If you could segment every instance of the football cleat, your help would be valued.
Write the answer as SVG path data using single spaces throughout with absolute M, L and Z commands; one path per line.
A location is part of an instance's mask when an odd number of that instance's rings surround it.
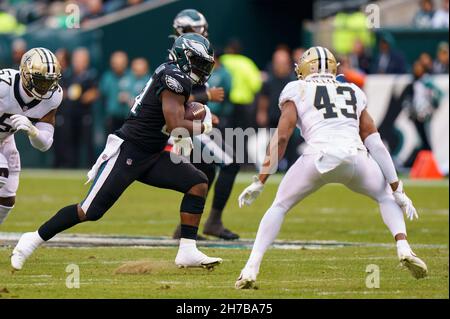
M 23 234 L 20 238 L 17 244 L 12 253 L 11 258 L 11 265 L 14 270 L 21 270 L 27 258 L 29 258 L 34 251 L 40 244 L 44 242 L 37 232 L 29 232 Z
M 241 273 L 235 284 L 235 288 L 238 289 L 255 289 L 256 287 L 256 281 L 257 273 L 254 271 L 247 269 L 244 268 Z
M 178 253 L 175 260 L 175 264 L 180 268 L 202 268 L 211 269 L 218 265 L 222 263 L 223 259 L 214 257 L 209 257 L 200 251 L 196 247 L 191 249 L 179 249 Z
M 399 252 L 399 258 L 401 265 L 407 268 L 411 273 L 414 278 L 419 279 L 426 277 L 428 273 L 427 265 L 418 257 L 410 250 L 409 251 L 403 252 Z

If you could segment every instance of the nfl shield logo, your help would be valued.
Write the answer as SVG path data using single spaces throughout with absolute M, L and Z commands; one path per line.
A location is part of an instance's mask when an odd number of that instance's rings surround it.
M 126 160 L 126 164 L 130 166 L 131 165 L 132 165 L 133 160 L 130 158 L 129 158 Z

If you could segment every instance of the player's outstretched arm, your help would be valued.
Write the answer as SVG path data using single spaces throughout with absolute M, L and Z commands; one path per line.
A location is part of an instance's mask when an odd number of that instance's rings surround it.
M 188 132 L 190 136 L 197 135 L 202 133 L 206 133 L 212 129 L 212 122 L 210 125 L 209 121 L 211 121 L 211 116 L 209 111 L 210 110 L 206 108 L 209 113 L 209 119 L 207 119 L 208 113 L 200 129 L 196 128 L 194 131 L 194 122 L 189 120 L 184 119 L 184 107 L 185 97 L 182 95 L 176 94 L 168 90 L 164 90 L 161 94 L 162 104 L 162 108 L 164 116 L 166 123 L 166 130 L 173 135 L 175 134 L 177 135 L 181 132 L 173 130 L 184 130 Z
M 380 168 L 387 182 L 389 183 L 396 201 L 410 220 L 418 218 L 418 214 L 411 201 L 406 195 L 403 189 L 403 184 L 398 178 L 395 167 L 390 154 L 381 139 L 381 137 L 372 118 L 367 110 L 363 110 L 360 117 L 360 136 L 367 149 Z
M 22 115 L 16 114 L 11 116 L 11 121 L 13 129 L 17 130 L 21 130 L 25 131 L 28 135 L 31 145 L 35 148 L 43 152 L 47 151 L 52 145 L 53 141 L 54 129 L 56 113 L 56 109 L 49 112 L 34 125 L 32 123 L 27 117 Z
M 295 128 L 297 120 L 297 113 L 295 104 L 291 101 L 286 101 L 281 108 L 281 117 L 280 117 L 277 129 L 271 140 L 267 149 L 266 156 L 259 175 L 254 177 L 254 182 L 244 190 L 238 198 L 239 206 L 250 205 L 259 195 L 262 191 L 265 183 L 270 175 L 276 172 L 279 160 L 284 157 L 288 142 Z

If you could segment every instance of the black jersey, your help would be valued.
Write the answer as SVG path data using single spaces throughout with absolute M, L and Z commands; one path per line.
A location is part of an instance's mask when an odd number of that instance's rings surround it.
M 130 141 L 144 150 L 151 153 L 160 152 L 165 146 L 169 137 L 167 134 L 163 133 L 163 128 L 165 124 L 165 120 L 162 108 L 161 94 L 163 90 L 168 90 L 176 94 L 183 95 L 186 103 L 190 97 L 192 83 L 189 77 L 178 68 L 176 64 L 169 62 L 163 64 L 158 67 L 140 94 L 135 98 L 135 102 L 128 117 L 121 128 L 115 133 L 125 140 Z

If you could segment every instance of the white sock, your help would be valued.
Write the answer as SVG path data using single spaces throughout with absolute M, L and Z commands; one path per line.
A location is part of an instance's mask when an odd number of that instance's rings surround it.
M 9 214 L 9 213 L 14 207 L 15 206 L 11 207 L 0 205 L 0 225 L 2 224 Z
M 410 246 L 407 240 L 405 239 L 401 240 L 398 240 L 396 244 L 397 245 L 397 249 L 399 250 L 406 251 L 411 250 Z
M 285 217 L 286 209 L 282 208 L 278 206 L 272 206 L 265 214 L 261 220 L 251 254 L 247 263 L 245 267 L 254 269 L 257 272 L 259 272 L 259 268 L 265 253 L 270 246 L 278 235 Z
M 179 244 L 179 249 L 196 249 L 196 241 L 192 239 L 181 238 Z
M 402 210 L 401 209 L 392 197 L 387 197 L 378 203 L 379 205 L 383 221 L 389 229 L 392 235 L 394 236 L 401 233 L 406 235 L 406 227 Z

